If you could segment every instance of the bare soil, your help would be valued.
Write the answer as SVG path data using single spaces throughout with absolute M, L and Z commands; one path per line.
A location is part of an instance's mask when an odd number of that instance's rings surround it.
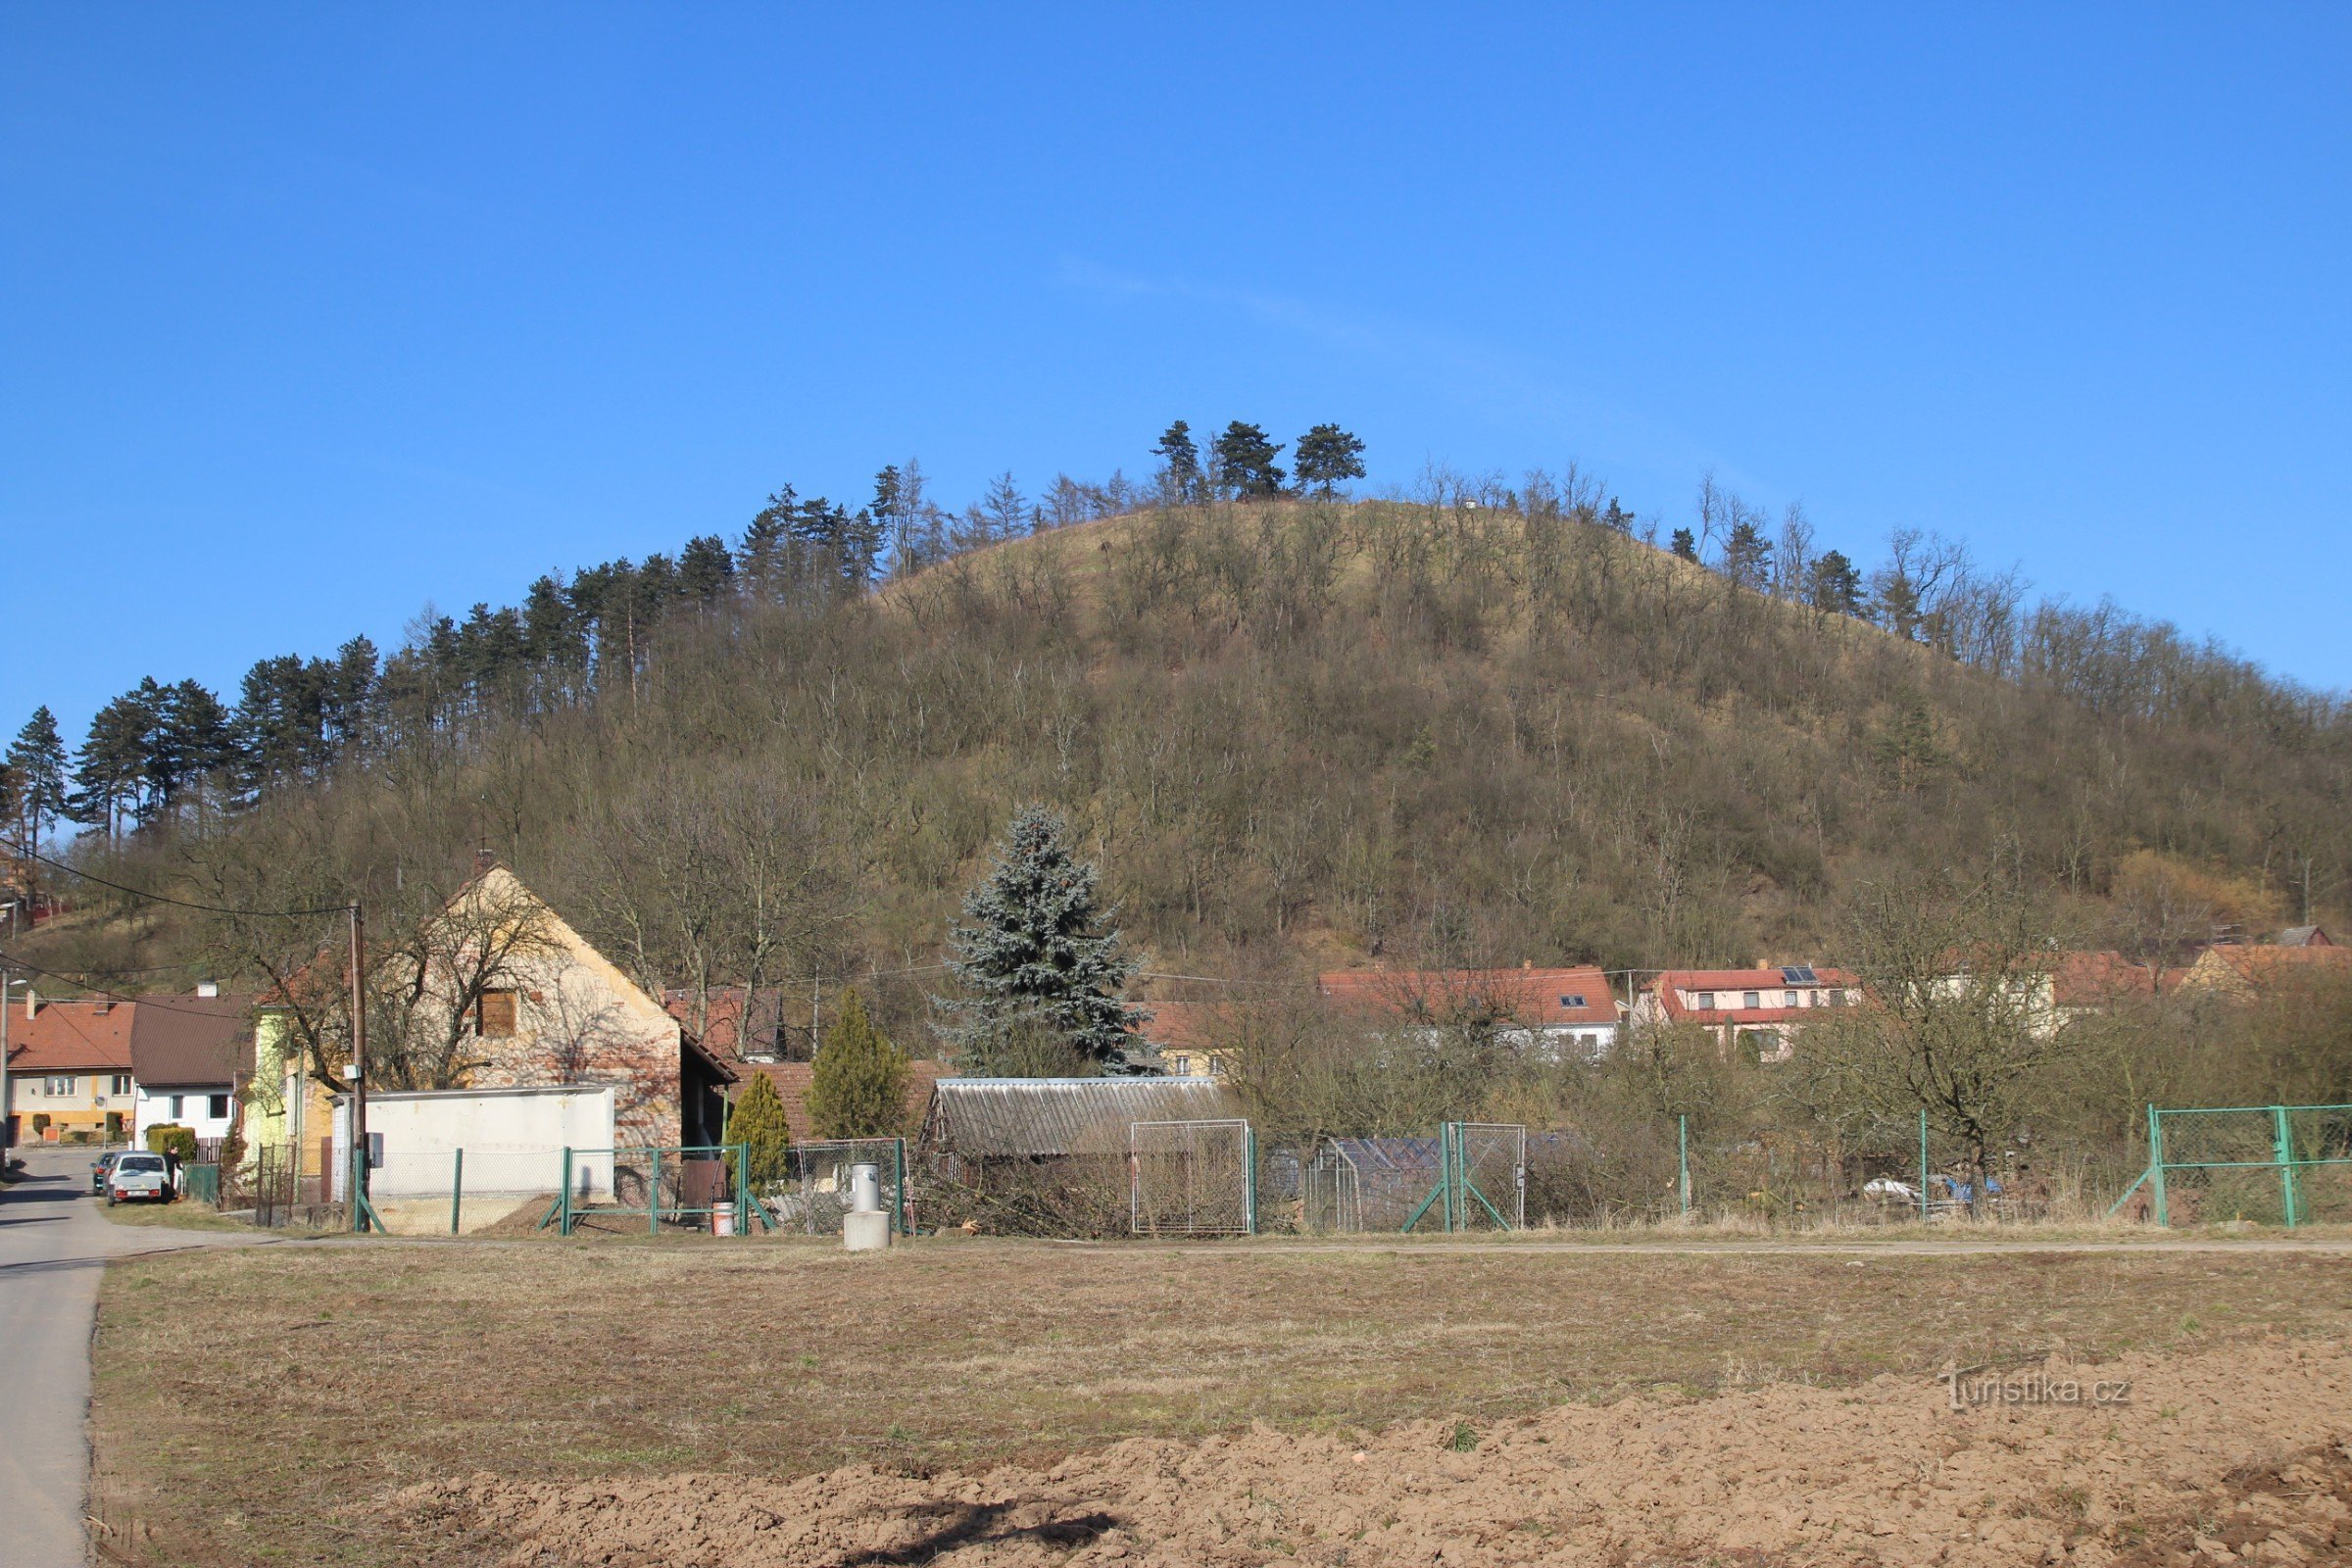
M 1409 1421 L 1375 1435 L 1297 1435 L 1265 1427 L 1197 1443 L 1133 1441 L 1045 1469 L 1011 1467 L 916 1479 L 862 1464 L 793 1482 L 706 1475 L 562 1484 L 478 1476 L 410 1488 L 388 1510 L 431 1532 L 459 1529 L 503 1542 L 507 1568 L 584 1564 L 740 1568 L 930 1562 L 983 1568 L 1119 1562 L 1145 1568 L 1221 1568 L 1282 1560 L 1339 1568 L 1736 1562 L 1993 1568 L 2037 1561 L 2108 1566 L 2178 1561 L 2210 1541 L 2232 1560 L 2345 1561 L 2352 1551 L 2352 1356 L 2337 1348 L 2268 1347 L 2244 1352 L 2125 1357 L 2093 1366 L 2056 1362 L 2007 1375 L 2009 1388 L 2083 1394 L 2083 1403 L 1951 1408 L 1949 1388 L 1914 1377 L 1883 1376 L 1847 1392 L 1787 1384 L 1712 1396 L 1638 1396 L 1603 1408 L 1570 1405 L 1489 1424 Z M 2128 1402 L 2092 1404 L 2087 1391 L 2129 1381 Z
M 2296 1462 L 2323 1467 L 2351 1428 L 2352 1258 L 2338 1252 L 2213 1250 L 1941 1255 L 1237 1246 L 1164 1247 L 934 1241 L 856 1258 L 825 1243 L 658 1238 L 582 1242 L 308 1244 L 139 1260 L 111 1269 L 101 1298 L 93 1419 L 102 1510 L 155 1563 L 752 1563 L 958 1561 L 1334 1562 L 1933 1561 L 1915 1535 L 2026 1561 L 2062 1537 L 2116 1556 L 2220 1521 L 2249 1479 Z M 2128 1407 L 1950 1411 L 1938 1367 L 2036 1365 L 2055 1353 L 2066 1366 L 2112 1363 L 2136 1382 Z

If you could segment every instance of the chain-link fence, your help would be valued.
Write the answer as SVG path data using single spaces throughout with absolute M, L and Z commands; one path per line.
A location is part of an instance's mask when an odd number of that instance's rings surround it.
M 1528 1135 L 1523 1125 L 1446 1123 L 1435 1137 L 1326 1137 L 1301 1172 L 1301 1223 L 1307 1230 L 1347 1234 L 1417 1231 L 1515 1230 L 1526 1224 Z
M 901 1234 L 910 1234 L 910 1212 L 907 1193 L 906 1142 L 896 1137 L 816 1142 L 791 1147 L 784 1178 L 754 1193 L 779 1228 L 813 1235 L 839 1235 L 852 1201 L 852 1169 L 860 1163 L 876 1166 L 882 1208 L 893 1216 L 893 1228 Z
M 752 1202 L 746 1178 L 749 1160 L 746 1145 L 561 1151 L 560 1189 L 546 1220 L 566 1237 L 583 1228 L 603 1232 L 640 1226 L 647 1234 L 661 1234 L 664 1226 L 738 1235 L 748 1234 L 753 1226 L 770 1223 L 763 1209 Z M 580 1194 L 585 1172 L 597 1169 L 600 1161 L 610 1161 L 611 1199 L 602 1202 Z
M 2293 1226 L 2352 1219 L 2352 1105 L 2148 1109 L 2149 1166 L 2145 1177 L 2116 1207 L 2163 1225 L 2240 1222 Z
M 1224 1236 L 1254 1234 L 1258 1228 L 1258 1158 L 1254 1134 L 1247 1119 L 1130 1123 L 1130 1230 L 1137 1235 Z

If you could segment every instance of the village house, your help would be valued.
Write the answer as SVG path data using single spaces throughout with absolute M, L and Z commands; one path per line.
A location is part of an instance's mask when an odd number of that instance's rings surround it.
M 2318 939 L 2291 946 L 2280 944 L 2219 944 L 2206 949 L 2180 978 L 2181 989 L 2237 1001 L 2251 1001 L 2267 988 L 2337 975 L 2352 976 L 2352 949 L 2332 945 L 2318 928 L 2311 928 Z
M 47 1000 L 28 987 L 10 1021 L 6 1069 L 10 1085 L 10 1143 L 117 1141 L 127 1135 L 135 1101 L 130 1042 L 136 1004 L 104 998 Z
M 419 950 L 429 955 L 412 1017 L 421 1033 L 457 1018 L 459 1057 L 447 1089 L 501 1090 L 611 1085 L 614 1093 L 612 1139 L 619 1148 L 713 1148 L 723 1133 L 727 1086 L 737 1081 L 736 1071 L 706 1050 L 662 1002 L 641 988 L 505 866 L 484 858 L 429 928 Z M 265 1145 L 290 1149 L 304 1178 L 333 1169 L 341 1088 L 319 1083 L 287 1011 L 265 1002 L 256 1036 L 255 1083 L 248 1103 L 248 1146 L 257 1155 Z M 393 1088 L 379 1057 L 370 1083 L 384 1092 Z
M 225 996 L 207 986 L 194 995 L 140 999 L 133 1006 L 130 1047 L 135 1093 L 132 1142 L 144 1146 L 149 1128 L 170 1124 L 189 1129 L 201 1146 L 213 1146 L 227 1137 L 235 1123 L 237 1091 L 251 1077 L 254 1062 L 253 997 Z
M 1635 1023 L 1689 1022 L 1709 1030 L 1727 1054 L 1737 1048 L 1745 1050 L 1761 1062 L 1787 1061 L 1793 1054 L 1795 1038 L 1820 1009 L 1857 1005 L 1862 995 L 1855 977 L 1840 968 L 1796 964 L 1747 969 L 1664 971 L 1638 999 L 1632 1013 Z
M 1336 1010 L 1434 1026 L 1470 1022 L 1493 1025 L 1497 1039 L 1544 1060 L 1599 1059 L 1615 1046 L 1622 1024 L 1621 1008 L 1603 971 L 1592 966 L 1544 967 L 1522 964 L 1519 968 L 1408 971 L 1371 970 L 1331 971 L 1317 976 L 1318 992 Z
M 1135 1030 L 1155 1054 L 1162 1074 L 1176 1078 L 1208 1078 L 1225 1076 L 1233 1064 L 1234 1043 L 1244 1031 L 1234 1004 L 1155 1001 L 1139 1004 L 1152 1016 Z

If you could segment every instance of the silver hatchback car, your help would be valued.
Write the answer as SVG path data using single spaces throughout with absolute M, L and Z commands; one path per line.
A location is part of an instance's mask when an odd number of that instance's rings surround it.
M 134 1152 L 119 1155 L 107 1175 L 106 1200 L 110 1206 L 119 1202 L 141 1200 L 170 1202 L 173 1196 L 168 1163 L 161 1154 Z

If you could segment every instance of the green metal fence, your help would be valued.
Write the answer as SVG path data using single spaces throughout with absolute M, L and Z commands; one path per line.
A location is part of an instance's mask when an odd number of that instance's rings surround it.
M 2286 1226 L 2352 1221 L 2352 1104 L 2148 1109 L 2149 1167 L 2117 1203 L 2117 1211 L 2141 1199 L 2147 1217 L 2160 1225 L 2246 1221 Z
M 1439 1181 L 1400 1228 L 1409 1233 L 1436 1207 L 1447 1233 L 1484 1229 L 1516 1230 L 1524 1228 L 1527 1132 L 1523 1125 L 1448 1122 L 1441 1125 Z
M 753 1223 L 771 1230 L 774 1223 L 761 1206 L 752 1201 L 749 1184 L 749 1145 L 580 1150 L 565 1148 L 562 1152 L 562 1189 L 548 1219 L 567 1238 L 585 1221 L 594 1221 L 601 1230 L 610 1221 L 644 1220 L 648 1234 L 660 1235 L 663 1222 L 711 1229 L 723 1203 L 728 1205 L 735 1236 L 749 1235 Z M 610 1202 L 586 1202 L 578 1194 L 578 1178 L 587 1160 L 606 1156 L 612 1160 L 613 1194 Z M 624 1200 L 633 1194 L 637 1202 Z

